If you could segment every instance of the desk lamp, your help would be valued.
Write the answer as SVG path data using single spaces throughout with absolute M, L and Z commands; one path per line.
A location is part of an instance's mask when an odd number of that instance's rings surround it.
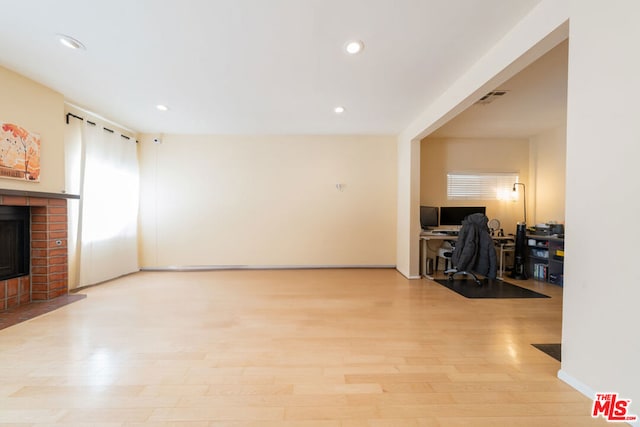
M 526 228 L 526 187 L 524 183 L 514 183 L 512 189 L 515 193 L 517 185 L 523 185 L 524 222 L 517 222 L 516 237 L 514 256 L 514 264 L 513 271 L 510 277 L 520 280 L 525 280 L 528 278 L 525 266 L 525 250 Z

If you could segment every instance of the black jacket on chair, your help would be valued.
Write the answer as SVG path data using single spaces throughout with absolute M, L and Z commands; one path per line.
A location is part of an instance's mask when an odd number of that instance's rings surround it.
M 495 279 L 497 271 L 497 259 L 496 252 L 493 240 L 490 235 L 487 216 L 481 213 L 468 215 L 463 221 L 452 257 L 453 264 L 458 271 L 468 271 L 477 273 L 491 279 Z

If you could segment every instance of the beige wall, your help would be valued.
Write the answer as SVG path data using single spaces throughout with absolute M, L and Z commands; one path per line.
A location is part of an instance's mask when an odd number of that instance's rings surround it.
M 529 204 L 531 208 L 531 225 L 553 221 L 564 224 L 565 214 L 565 185 L 566 163 L 566 125 L 535 136 L 530 139 L 530 181 L 532 185 L 530 190 L 531 200 Z
M 419 200 L 420 160 L 420 141 L 415 139 L 408 142 L 401 135 L 397 140 L 397 148 L 398 170 L 397 177 L 398 183 L 396 216 L 397 214 L 396 243 L 396 267 L 400 273 L 411 279 L 421 279 L 417 267 L 417 258 L 419 243 L 419 236 L 421 228 L 419 220 L 419 203 L 406 203 Z
M 515 233 L 516 222 L 523 220 L 523 200 L 507 201 L 456 201 L 447 199 L 447 172 L 515 172 L 519 174 L 520 182 L 529 183 L 529 141 L 521 139 L 478 139 L 426 138 L 422 141 L 421 154 L 421 191 L 420 200 L 422 205 L 443 206 L 487 206 L 487 216 L 491 219 L 495 218 L 499 220 L 505 233 Z
M 4 178 L 0 178 L 0 188 L 29 191 L 60 193 L 65 189 L 64 166 L 64 99 L 63 95 L 7 69 L 0 67 L 0 122 L 17 124 L 31 132 L 39 134 L 41 139 L 41 175 L 39 183 L 27 182 Z
M 395 265 L 396 209 L 396 140 L 389 137 L 284 136 L 280 137 L 166 135 L 160 144 L 153 144 L 151 135 L 143 135 L 139 146 L 141 163 L 141 267 L 195 266 L 304 266 Z M 344 184 L 343 192 L 337 189 L 335 184 Z
M 480 172 L 517 172 L 527 189 L 527 220 L 529 226 L 550 221 L 564 223 L 566 152 L 566 127 L 562 126 L 532 137 L 528 141 L 523 139 L 446 139 L 426 138 L 422 141 L 421 156 L 421 191 L 420 200 L 422 205 L 445 206 L 486 205 L 488 218 L 498 218 L 507 233 L 515 232 L 515 224 L 523 219 L 523 200 L 511 201 L 448 201 L 446 193 L 446 173 L 451 172 L 471 171 Z

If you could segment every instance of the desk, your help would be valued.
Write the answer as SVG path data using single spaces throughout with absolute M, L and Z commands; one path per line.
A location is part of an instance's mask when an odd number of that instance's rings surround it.
M 493 237 L 496 247 L 499 251 L 498 256 L 498 263 L 499 261 L 498 270 L 498 278 L 503 278 L 505 270 L 504 260 L 506 253 L 511 253 L 515 254 L 515 242 L 513 236 L 508 236 L 508 240 L 504 237 Z
M 439 242 L 439 246 L 445 241 L 454 241 L 458 239 L 458 235 L 450 235 L 427 232 L 420 232 L 420 263 L 422 276 L 433 280 L 433 278 L 427 271 L 428 251 L 429 253 L 428 241 L 434 241 Z M 499 262 L 498 271 L 498 277 L 502 277 L 505 269 L 504 262 L 504 258 L 505 254 L 514 251 L 514 247 L 513 243 L 515 238 L 514 236 L 492 236 L 497 248 L 499 251 L 498 258 Z
M 433 280 L 433 277 L 428 274 L 432 272 L 427 270 L 428 249 L 429 251 L 428 244 L 429 241 L 435 241 L 439 242 L 438 247 L 445 241 L 453 241 L 457 240 L 458 236 L 455 236 L 443 234 L 437 234 L 423 231 L 420 235 L 420 239 L 421 247 L 420 246 L 421 272 L 422 276 Z M 437 257 L 437 249 L 433 252 L 435 252 Z

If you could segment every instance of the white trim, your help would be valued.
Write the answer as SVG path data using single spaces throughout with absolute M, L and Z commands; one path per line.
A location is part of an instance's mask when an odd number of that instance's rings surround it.
M 144 271 L 201 271 L 224 270 L 285 270 L 308 269 L 395 269 L 396 265 L 280 265 L 276 266 L 264 265 L 199 265 L 193 266 L 190 265 L 186 266 L 168 266 L 144 267 L 139 270 Z
M 418 280 L 423 278 L 419 275 L 407 275 L 405 274 L 396 267 L 398 266 L 395 266 L 391 268 L 395 268 L 397 272 L 407 279 L 412 280 Z
M 597 392 L 587 385 L 576 379 L 561 369 L 558 372 L 557 377 L 593 401 L 595 399 Z M 630 426 L 640 426 L 640 419 L 639 421 L 623 423 Z
M 594 399 L 597 392 L 590 387 L 578 380 L 571 376 L 561 369 L 558 372 L 557 377 L 590 399 Z

